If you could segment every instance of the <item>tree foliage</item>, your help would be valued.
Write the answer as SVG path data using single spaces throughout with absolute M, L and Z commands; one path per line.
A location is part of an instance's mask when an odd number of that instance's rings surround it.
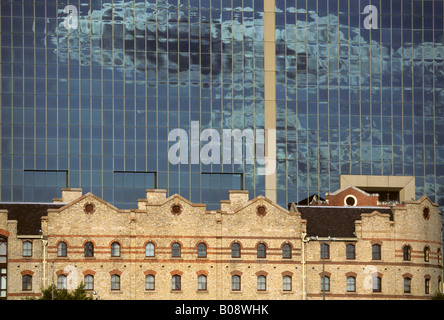
M 437 291 L 432 295 L 431 299 L 434 300 L 444 300 L 444 294 L 439 291 Z
M 28 298 L 34 300 L 94 300 L 91 294 L 86 292 L 84 288 L 85 286 L 82 281 L 75 290 L 69 291 L 66 289 L 57 289 L 54 283 L 46 288 L 41 288 L 42 295 L 37 298 Z

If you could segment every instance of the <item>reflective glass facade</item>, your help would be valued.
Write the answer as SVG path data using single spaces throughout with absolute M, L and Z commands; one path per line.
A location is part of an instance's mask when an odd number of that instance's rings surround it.
M 264 117 L 263 90 L 264 86 L 263 65 L 263 0 L 233 0 L 63 1 L 1 1 L 1 116 L 2 122 L 1 171 L 1 201 L 48 201 L 60 194 L 60 187 L 82 187 L 85 192 L 90 191 L 121 208 L 135 207 L 137 198 L 144 198 L 145 188 L 166 188 L 169 195 L 178 193 L 191 201 L 219 205 L 219 200 L 228 197 L 227 190 L 244 187 L 254 194 L 264 194 L 264 178 L 254 176 L 254 167 L 249 169 L 242 164 L 170 164 L 167 151 L 173 143 L 168 141 L 168 133 L 177 127 L 189 131 L 191 121 L 199 121 L 200 129 L 245 128 L 263 128 Z M 65 27 L 68 15 L 63 9 L 70 4 L 78 10 L 78 20 Z M 68 173 L 68 179 L 51 180 L 57 172 Z M 208 187 L 208 172 L 216 175 L 210 179 L 219 182 Z M 77 22 L 77 29 L 71 26 Z
M 417 198 L 425 194 L 441 205 L 444 203 L 444 91 L 443 1 L 380 0 L 276 0 L 276 30 L 277 156 L 278 166 L 277 173 L 278 203 L 285 203 L 304 199 L 313 194 L 322 194 L 339 189 L 339 175 L 362 175 L 415 176 Z M 366 9 L 367 5 L 374 5 L 378 11 L 377 15 L 378 21 L 371 21 L 377 28 L 365 28 Z
M 275 89 L 277 143 L 276 198 L 280 205 L 338 189 L 340 175 L 415 175 L 417 197 L 426 194 L 440 204 L 444 204 L 444 86 L 443 1 L 381 0 L 275 0 L 273 8 L 276 55 L 273 62 L 277 77 L 272 84 L 265 82 L 264 25 L 266 0 L 216 0 L 76 1 L 36 0 L 32 1 L 1 1 L 0 12 L 1 49 L 0 53 L 1 91 L 0 201 L 49 201 L 59 196 L 61 187 L 80 187 L 122 208 L 136 207 L 136 199 L 143 198 L 146 187 L 168 189 L 168 196 L 177 193 L 194 202 L 207 203 L 210 209 L 217 208 L 221 199 L 228 199 L 227 190 L 239 188 L 249 190 L 252 197 L 265 193 L 266 176 L 258 175 L 256 164 L 223 163 L 171 164 L 167 154 L 176 141 L 168 141 L 169 132 L 177 128 L 190 132 L 192 121 L 198 121 L 201 129 L 263 129 L 267 117 L 264 94 L 270 85 Z M 364 28 L 365 7 L 370 4 L 378 9 L 377 29 Z M 70 13 L 63 11 L 68 5 L 76 9 Z

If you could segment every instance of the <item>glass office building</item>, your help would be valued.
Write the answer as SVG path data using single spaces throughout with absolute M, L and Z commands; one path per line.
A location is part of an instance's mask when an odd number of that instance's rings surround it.
M 227 199 L 229 189 L 247 189 L 252 197 L 263 194 L 282 205 L 339 189 L 341 175 L 415 176 L 416 196 L 426 194 L 440 205 L 444 204 L 444 84 L 443 1 L 381 0 L 211 0 L 82 1 L 29 0 L 31 1 L 1 1 L 0 50 L 1 97 L 0 202 L 45 202 L 59 196 L 62 187 L 80 187 L 122 208 L 133 208 L 148 188 L 168 189 L 168 196 L 177 193 L 194 202 L 206 203 L 209 209 L 218 208 L 220 199 Z M 168 137 L 176 128 L 191 134 L 194 123 L 199 125 L 199 133 L 211 128 L 222 136 L 223 129 L 276 130 L 276 170 L 270 175 L 258 175 L 259 163 L 244 161 L 229 161 L 192 162 L 193 139 L 189 139 L 188 161 L 173 164 L 168 153 L 177 141 Z M 211 140 L 203 139 L 197 149 Z M 372 4 L 373 12 L 365 11 Z M 243 145 L 243 155 L 249 152 Z
M 277 116 L 278 202 L 289 202 L 296 197 L 300 200 L 314 193 L 321 194 L 338 189 L 340 175 L 415 176 L 416 199 L 425 194 L 440 205 L 444 204 L 444 86 L 443 1 L 376 0 L 276 0 L 276 70 Z M 373 6 L 373 19 L 371 28 L 365 26 L 369 4 Z

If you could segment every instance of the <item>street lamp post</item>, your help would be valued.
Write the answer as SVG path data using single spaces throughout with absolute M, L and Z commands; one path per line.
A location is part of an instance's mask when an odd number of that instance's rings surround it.
M 325 244 L 324 246 L 325 242 L 326 241 L 322 240 L 322 252 L 321 250 L 322 258 L 322 288 L 323 300 L 325 300 Z
M 325 240 L 323 237 L 321 245 L 322 267 L 322 292 L 323 300 L 325 300 Z M 327 239 L 329 242 L 334 241 L 337 239 L 332 237 L 328 236 Z M 311 239 L 314 240 L 319 240 L 319 237 L 317 236 L 312 236 Z

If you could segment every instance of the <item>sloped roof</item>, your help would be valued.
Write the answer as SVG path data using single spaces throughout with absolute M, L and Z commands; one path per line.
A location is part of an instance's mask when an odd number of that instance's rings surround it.
M 0 209 L 8 210 L 8 220 L 18 220 L 17 229 L 17 235 L 40 235 L 39 231 L 41 228 L 41 217 L 47 215 L 47 209 L 57 209 L 63 206 L 63 203 L 0 203 Z
M 313 200 L 314 199 L 318 201 L 325 201 L 325 199 L 316 194 L 313 194 L 307 198 L 304 199 L 298 202 L 297 205 L 310 205 Z M 288 203 L 288 208 L 290 208 L 291 202 L 289 205 Z
M 296 206 L 297 211 L 301 213 L 301 218 L 307 220 L 307 236 L 332 237 L 356 237 L 353 233 L 355 230 L 355 221 L 360 220 L 363 213 L 371 213 L 376 211 L 382 214 L 390 214 L 390 220 L 393 221 L 393 214 L 390 208 L 378 207 L 343 207 L 321 206 Z

